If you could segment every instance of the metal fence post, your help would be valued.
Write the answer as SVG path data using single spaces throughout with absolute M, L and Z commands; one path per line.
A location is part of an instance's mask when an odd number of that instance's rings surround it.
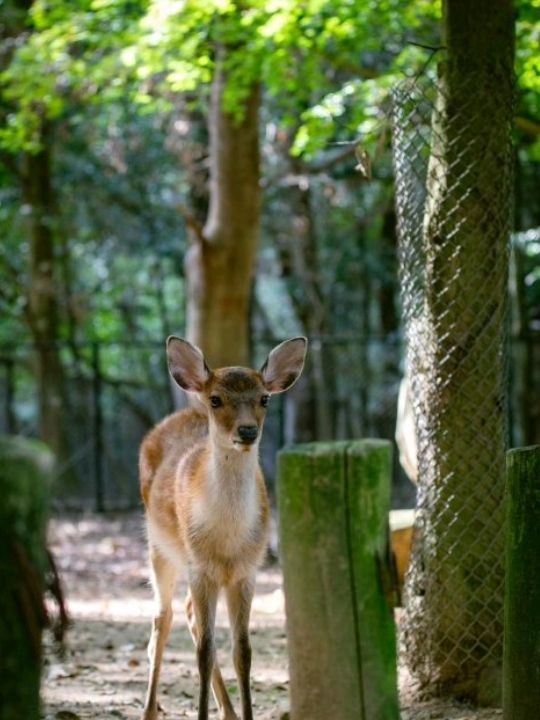
M 103 438 L 103 420 L 102 397 L 102 383 L 100 361 L 100 347 L 98 342 L 92 343 L 92 362 L 93 412 L 94 456 L 95 507 L 97 512 L 105 512 L 105 507 L 104 487 Z
M 13 359 L 9 357 L 2 360 L 5 368 L 5 381 L 6 385 L 5 398 L 5 415 L 6 429 L 8 434 L 15 435 L 17 432 L 17 425 L 14 407 L 15 397 L 15 382 L 14 369 L 15 363 Z

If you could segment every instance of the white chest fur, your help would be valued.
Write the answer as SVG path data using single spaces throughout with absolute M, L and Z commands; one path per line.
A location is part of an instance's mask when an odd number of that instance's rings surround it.
M 216 452 L 209 458 L 205 473 L 204 492 L 194 500 L 191 509 L 191 526 L 204 535 L 214 545 L 221 556 L 235 556 L 241 549 L 242 545 L 248 541 L 254 529 L 257 525 L 260 513 L 260 505 L 256 479 L 258 461 L 256 447 L 247 452 L 229 451 Z

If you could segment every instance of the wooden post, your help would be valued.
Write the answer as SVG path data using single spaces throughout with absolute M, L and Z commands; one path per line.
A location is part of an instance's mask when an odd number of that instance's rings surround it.
M 540 708 L 540 446 L 513 449 L 507 453 L 507 519 L 505 617 L 503 683 L 504 720 L 530 720 L 539 716 Z
M 40 443 L 14 438 L 0 438 L 0 574 L 2 585 L 0 596 L 0 720 L 38 720 L 41 665 L 41 636 L 46 617 L 43 603 L 44 577 L 47 566 L 46 540 L 45 536 L 48 481 L 52 467 L 52 459 L 48 450 Z
M 290 666 L 291 720 L 396 720 L 399 716 L 397 694 L 395 633 L 389 591 L 390 571 L 387 564 L 391 447 L 388 441 L 366 440 L 353 442 L 316 443 L 296 446 L 281 453 L 279 463 L 279 486 L 280 538 L 284 577 Z

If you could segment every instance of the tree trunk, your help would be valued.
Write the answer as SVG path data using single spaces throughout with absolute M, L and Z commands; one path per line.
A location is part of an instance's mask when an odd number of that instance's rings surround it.
M 209 115 L 210 155 L 210 201 L 206 224 L 200 231 L 192 233 L 192 242 L 186 257 L 186 272 L 188 303 L 187 312 L 187 338 L 202 348 L 211 366 L 246 365 L 250 359 L 250 309 L 259 229 L 260 197 L 258 127 L 260 96 L 259 86 L 252 85 L 244 103 L 242 119 L 239 121 L 224 109 L 223 102 L 227 78 L 224 66 L 226 52 L 222 48 L 218 53 Z
M 334 375 L 329 358 L 333 349 L 316 338 L 324 334 L 327 327 L 327 311 L 324 292 L 320 278 L 321 270 L 316 229 L 313 194 L 309 177 L 306 182 L 298 182 L 293 219 L 293 225 L 297 239 L 292 248 L 294 268 L 301 287 L 301 295 L 294 299 L 297 312 L 308 337 L 312 339 L 311 345 L 309 374 L 313 403 L 312 412 L 305 412 L 307 423 L 309 416 L 314 424 L 314 436 L 319 440 L 330 440 L 335 438 L 336 423 L 332 411 L 332 400 L 336 395 L 334 385 Z M 293 160 L 292 169 L 300 177 L 301 170 Z
M 438 96 L 432 126 L 432 146 L 428 171 L 426 208 L 424 220 L 425 298 L 423 323 L 423 360 L 422 407 L 417 419 L 419 431 L 419 505 L 421 554 L 417 554 L 412 575 L 422 580 L 410 591 L 404 635 L 409 664 L 428 692 L 455 696 L 490 705 L 499 702 L 503 612 L 503 543 L 506 403 L 504 391 L 505 309 L 512 188 L 510 139 L 513 84 L 513 14 L 511 0 L 447 0 L 444 4 L 445 61 L 440 68 Z
M 35 362 L 38 395 L 39 429 L 40 438 L 48 444 L 59 462 L 65 461 L 69 455 L 66 434 L 67 423 L 66 418 L 64 376 L 57 345 L 58 333 L 58 292 L 55 283 L 55 260 L 54 245 L 55 201 L 51 177 L 50 140 L 49 125 L 42 119 L 40 130 L 41 149 L 35 153 L 22 152 L 18 153 L 3 152 L 3 159 L 12 170 L 20 185 L 22 199 L 28 220 L 28 287 L 26 293 L 26 318 L 36 351 Z M 19 0 L 13 3 L 0 30 L 0 46 L 0 70 L 7 69 L 21 37 L 28 32 L 28 14 L 32 5 L 31 1 Z M 0 124 L 4 122 L 12 108 L 5 98 L 0 110 Z
M 65 461 L 69 454 L 66 433 L 66 397 L 63 371 L 58 348 L 58 303 L 55 279 L 55 207 L 51 177 L 49 136 L 46 128 L 42 128 L 42 148 L 38 153 L 24 155 L 23 172 L 23 197 L 29 211 L 29 264 L 28 315 L 30 327 L 36 350 L 36 366 L 39 407 L 39 429 L 41 439 L 47 443 L 60 462 Z
M 13 438 L 0 438 L 0 486 L 2 497 L 0 508 L 0 571 L 2 579 L 2 591 L 0 595 L 0 648 L 0 720 L 37 720 L 40 716 L 40 683 L 42 659 L 42 631 L 47 618 L 44 604 L 45 578 L 47 567 L 46 538 L 47 495 L 53 458 L 47 449 L 37 442 Z
M 296 279 L 296 291 L 292 291 L 291 300 L 305 333 L 310 339 L 310 361 L 304 373 L 306 382 L 294 392 L 296 418 L 294 436 L 296 441 L 329 440 L 337 437 L 335 415 L 332 400 L 336 395 L 332 358 L 333 348 L 318 339 L 327 330 L 328 316 L 324 291 L 320 276 L 320 262 L 316 229 L 314 200 L 311 179 L 306 177 L 301 162 L 291 158 L 290 174 L 298 180 L 287 187 L 288 201 L 291 205 L 293 242 L 288 238 L 277 245 L 283 277 L 292 276 Z

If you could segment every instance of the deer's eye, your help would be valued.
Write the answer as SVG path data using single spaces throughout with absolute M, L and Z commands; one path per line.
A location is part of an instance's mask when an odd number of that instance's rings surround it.
M 212 407 L 213 408 L 217 408 L 222 407 L 223 403 L 220 397 L 213 395 L 215 396 L 210 396 L 210 403 Z
M 267 407 L 269 402 L 270 396 L 268 395 L 263 395 L 261 398 L 260 402 L 262 407 Z

